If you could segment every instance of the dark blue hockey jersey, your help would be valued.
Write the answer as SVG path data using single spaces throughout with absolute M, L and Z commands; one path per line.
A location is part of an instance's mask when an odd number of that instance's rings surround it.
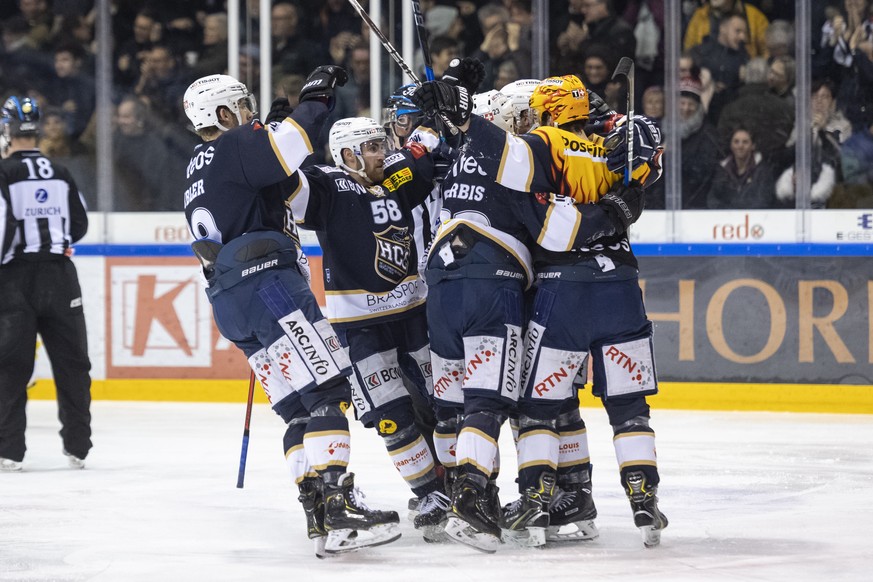
M 293 174 L 308 155 L 313 152 L 310 136 L 317 136 L 328 114 L 327 106 L 317 101 L 307 101 L 300 104 L 285 121 L 265 126 L 256 120 L 226 132 L 213 141 L 197 145 L 187 168 L 187 187 L 184 193 L 184 207 L 189 226 L 195 240 L 209 239 L 219 243 L 226 243 L 248 232 L 261 231 L 286 231 L 284 202 L 283 189 L 277 185 Z
M 286 186 L 292 189 L 287 204 L 298 227 L 316 231 L 323 253 L 326 316 L 337 327 L 350 327 L 398 319 L 423 306 L 426 298 L 426 287 L 418 272 L 418 263 L 429 237 L 420 235 L 428 221 L 423 204 L 433 190 L 433 167 L 429 154 L 415 156 L 405 149 L 387 155 L 384 162 L 385 176 L 383 183 L 367 188 L 355 181 L 351 175 L 341 168 L 321 165 L 303 169 L 289 180 Z
M 483 168 L 481 153 L 475 157 L 472 152 L 478 150 L 465 143 L 460 156 L 451 168 L 442 184 L 441 195 L 442 199 L 441 224 L 435 236 L 429 264 L 438 265 L 434 258 L 439 256 L 439 250 L 461 228 L 468 234 L 487 241 L 504 255 L 513 267 L 522 269 L 526 276 L 526 285 L 533 283 L 533 275 L 530 248 L 534 247 L 563 252 L 582 247 L 601 237 L 615 234 L 615 226 L 605 210 L 597 204 L 576 205 L 571 198 L 558 196 L 537 197 L 532 194 L 508 189 L 493 180 Z

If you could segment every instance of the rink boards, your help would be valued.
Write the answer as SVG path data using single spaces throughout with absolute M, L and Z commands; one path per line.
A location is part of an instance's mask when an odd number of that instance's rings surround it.
M 663 408 L 873 413 L 873 245 L 865 243 L 700 242 L 664 244 L 647 242 L 649 230 L 634 235 L 648 315 L 655 325 L 655 347 L 661 391 L 654 403 Z M 217 333 L 200 279 L 198 266 L 185 242 L 187 230 L 174 223 L 143 226 L 141 215 L 113 215 L 114 232 L 151 233 L 130 237 L 130 244 L 81 244 L 74 258 L 82 285 L 94 379 L 93 395 L 100 400 L 239 401 L 246 399 L 248 368 L 239 351 Z M 31 391 L 31 398 L 52 397 L 51 373 L 43 350 L 39 352 L 36 375 L 40 380 Z M 314 291 L 323 304 L 320 250 L 309 237 L 304 242 L 313 267 Z M 860 239 L 869 229 L 859 228 L 851 238 Z M 596 403 L 586 391 L 582 405 Z M 844 223 L 866 225 L 862 219 Z

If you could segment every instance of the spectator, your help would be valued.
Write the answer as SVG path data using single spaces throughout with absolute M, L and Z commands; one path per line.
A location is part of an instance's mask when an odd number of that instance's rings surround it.
M 332 40 L 339 35 L 344 35 L 360 36 L 360 18 L 351 6 L 346 0 L 327 0 L 319 3 L 318 18 L 317 24 L 313 29 L 315 36 L 322 45 L 322 51 L 327 51 Z M 341 64 L 342 57 L 334 63 Z
M 52 43 L 60 27 L 61 19 L 55 17 L 48 0 L 19 0 L 19 9 L 28 27 L 27 37 L 29 45 L 38 50 L 48 50 Z
M 701 99 L 704 109 L 708 111 L 710 103 L 715 92 L 712 76 L 709 70 L 700 66 L 691 51 L 683 51 L 680 56 L 679 61 L 679 73 L 680 79 L 687 78 L 692 78 L 701 84 Z
M 228 22 L 226 13 L 215 13 L 205 16 L 203 24 L 203 38 L 196 62 L 189 70 L 192 77 L 200 77 L 224 72 L 228 69 L 227 28 Z
M 842 144 L 841 151 L 841 164 L 843 183 L 837 186 L 827 204 L 827 208 L 873 208 L 873 113 L 868 109 L 866 113 L 865 127 L 858 131 L 854 131 L 851 137 Z
M 833 191 L 835 185 L 841 181 L 841 146 L 852 134 L 851 125 L 844 115 L 836 106 L 833 81 L 826 79 L 813 81 L 811 88 L 812 167 L 811 208 L 824 208 Z M 777 197 L 786 205 L 794 207 L 795 191 L 794 166 L 792 165 L 780 175 L 776 185 Z M 796 123 L 788 142 L 790 159 L 794 159 L 794 148 L 797 136 Z
M 758 209 L 775 207 L 774 182 L 773 169 L 760 153 L 756 151 L 755 142 L 750 131 L 744 128 L 736 128 L 730 136 L 730 155 L 720 162 L 716 170 L 711 189 L 709 193 L 707 206 L 711 209 Z
M 873 107 L 873 4 L 866 4 L 865 18 L 855 28 L 848 42 L 848 53 L 837 95 L 837 103 L 839 108 L 843 110 L 853 126 L 862 131 L 866 131 L 867 110 Z
M 598 95 L 613 109 L 621 113 L 626 113 L 626 91 L 620 83 L 611 81 L 612 72 L 616 64 L 610 60 L 610 53 L 609 48 L 592 45 L 589 50 L 583 64 L 585 85 L 587 89 Z
M 663 87 L 657 85 L 648 87 L 643 93 L 641 100 L 641 106 L 642 114 L 655 122 L 663 132 L 663 119 L 665 115 L 665 93 Z
M 116 65 L 115 82 L 123 89 L 132 89 L 139 79 L 141 69 L 152 46 L 154 41 L 160 33 L 160 26 L 153 14 L 148 10 L 143 10 L 136 15 L 133 24 L 133 36 L 121 44 L 116 54 Z
M 145 101 L 149 106 L 152 112 L 164 123 L 175 123 L 179 117 L 179 104 L 188 85 L 187 80 L 179 70 L 179 65 L 170 47 L 165 45 L 156 44 L 149 50 L 141 68 L 140 77 L 135 89 L 135 94 Z
M 789 22 L 782 20 L 774 20 L 770 24 L 765 33 L 765 43 L 767 50 L 767 55 L 771 59 L 787 56 L 793 56 L 794 52 L 795 44 L 794 26 Z
M 708 108 L 708 113 L 710 120 L 717 120 L 722 108 L 733 99 L 740 85 L 740 71 L 748 60 L 748 56 L 744 49 L 744 44 L 747 38 L 747 28 L 746 21 L 740 16 L 726 16 L 719 22 L 718 35 L 715 40 L 708 38 L 702 43 L 691 49 L 692 54 L 701 67 L 709 70 L 712 76 L 714 85 L 714 94 Z
M 707 198 L 718 161 L 722 157 L 715 128 L 707 121 L 701 98 L 701 85 L 699 80 L 690 77 L 680 80 L 679 116 L 680 114 L 679 128 L 681 137 L 682 199 L 682 209 L 702 209 L 707 207 Z
M 767 76 L 767 84 L 770 92 L 781 99 L 794 111 L 795 105 L 795 83 L 796 67 L 794 58 L 789 56 L 782 56 L 774 59 L 770 64 Z
M 364 39 L 358 34 L 347 31 L 343 31 L 331 38 L 329 42 L 329 54 L 333 64 L 343 66 L 352 48 L 362 43 Z
M 500 90 L 506 85 L 519 79 L 519 74 L 515 61 L 509 60 L 503 62 L 498 68 L 497 75 L 493 89 Z
M 292 2 L 280 1 L 273 5 L 271 13 L 272 58 L 274 68 L 284 74 L 299 74 L 306 75 L 318 66 L 327 62 L 327 55 L 323 54 L 318 43 L 314 43 L 306 39 L 299 26 L 300 20 L 298 6 Z
M 665 11 L 664 0 L 627 0 L 621 18 L 632 27 L 636 43 L 635 56 L 635 70 L 638 86 L 647 87 L 654 85 L 662 85 L 664 80 L 664 27 Z
M 636 40 L 632 29 L 627 23 L 613 13 L 610 0 L 581 0 L 579 5 L 585 21 L 580 25 L 571 19 L 567 30 L 558 36 L 556 58 L 553 62 L 553 70 L 566 72 L 577 70 L 593 45 L 602 45 L 610 48 L 612 60 L 616 62 L 623 56 L 634 58 L 636 47 Z
M 116 129 L 113 139 L 113 158 L 117 185 L 114 191 L 114 211 L 127 211 L 181 210 L 179 190 L 165 188 L 165 178 L 168 174 L 169 158 L 165 145 L 158 136 L 147 124 L 147 105 L 136 97 L 129 96 L 124 98 L 118 106 L 116 118 Z
M 29 86 L 39 79 L 50 79 L 53 75 L 53 64 L 50 56 L 34 47 L 28 36 L 29 27 L 24 18 L 19 14 L 3 22 L 2 37 L 4 50 L 0 51 L 0 63 L 2 63 L 2 74 L 0 82 L 8 88 Z
M 529 75 L 529 58 L 524 58 L 517 49 L 517 41 L 515 45 L 515 51 L 511 45 L 510 28 L 518 32 L 517 27 L 510 26 L 509 19 L 509 12 L 505 7 L 492 4 L 488 4 L 479 9 L 478 14 L 480 24 L 484 38 L 478 49 L 471 56 L 480 60 L 485 68 L 485 75 L 481 87 L 493 87 L 495 83 L 500 64 L 507 60 L 514 60 L 520 75 Z
M 708 0 L 693 13 L 685 34 L 683 48 L 688 50 L 703 43 L 708 36 L 713 41 L 718 33 L 720 23 L 726 18 L 732 16 L 739 16 L 745 20 L 748 33 L 745 48 L 748 57 L 767 56 L 766 48 L 765 33 L 769 23 L 765 15 L 756 7 L 742 0 Z
M 429 48 L 432 64 L 433 71 L 436 78 L 440 78 L 448 67 L 451 60 L 460 56 L 460 47 L 457 40 L 446 36 L 440 36 L 433 39 L 430 43 Z
M 337 102 L 334 110 L 331 115 L 331 120 L 349 117 L 367 116 L 369 109 L 370 75 L 370 52 L 369 45 L 362 41 L 350 50 L 345 65 L 349 75 L 349 80 L 344 86 L 336 88 L 335 94 Z M 324 127 L 329 127 L 332 123 L 326 123 Z
M 718 121 L 718 128 L 721 139 L 727 144 L 734 131 L 742 127 L 757 128 L 756 152 L 769 162 L 773 161 L 776 154 L 782 151 L 788 139 L 794 124 L 794 107 L 770 91 L 767 81 L 769 67 L 765 58 L 754 58 L 744 68 L 745 83 L 739 90 L 736 98 L 723 109 Z
M 76 140 L 71 139 L 65 116 L 61 110 L 56 108 L 50 108 L 43 111 L 41 118 L 40 150 L 51 159 L 60 163 L 70 171 L 80 191 L 86 199 L 88 209 L 97 210 L 96 170 L 94 158 L 82 144 Z
M 94 79 L 82 72 L 82 65 L 84 54 L 81 48 L 75 44 L 59 46 L 54 52 L 55 77 L 50 84 L 51 100 L 63 110 L 72 139 L 77 139 L 85 129 L 94 111 L 96 101 Z

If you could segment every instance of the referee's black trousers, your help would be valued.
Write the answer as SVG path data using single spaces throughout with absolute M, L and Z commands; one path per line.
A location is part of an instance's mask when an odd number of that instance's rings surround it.
M 90 390 L 91 382 L 85 322 L 80 287 L 75 267 L 70 259 L 59 256 L 48 260 L 16 259 L 0 268 L 0 457 L 21 462 L 25 452 L 27 385 L 34 369 L 36 338 L 39 332 L 49 358 L 57 390 L 59 417 L 62 427 L 60 433 L 65 451 L 84 459 L 92 446 L 91 439 Z

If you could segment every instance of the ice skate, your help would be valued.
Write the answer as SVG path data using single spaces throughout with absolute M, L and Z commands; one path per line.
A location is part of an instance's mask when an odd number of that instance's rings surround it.
M 451 539 L 486 553 L 494 553 L 502 543 L 498 523 L 498 509 L 482 487 L 467 476 L 458 479 L 454 484 L 451 510 L 448 514 L 448 519 L 445 530 Z
M 549 471 L 542 474 L 537 487 L 528 487 L 518 499 L 504 507 L 500 522 L 504 541 L 511 541 L 518 545 L 526 547 L 537 547 L 545 545 L 547 528 L 549 527 L 549 505 L 555 485 L 555 474 Z
M 325 544 L 325 552 L 329 554 L 343 553 L 365 547 L 387 544 L 400 538 L 401 534 L 398 527 L 399 517 L 396 511 L 379 511 L 368 508 L 362 501 L 363 493 L 354 486 L 354 473 L 346 473 L 340 476 L 336 486 L 325 485 L 325 507 L 324 526 L 328 534 Z
M 326 557 L 325 546 L 327 535 L 324 525 L 324 518 L 325 510 L 321 479 L 311 478 L 306 478 L 299 485 L 299 493 L 298 500 L 303 507 L 306 516 L 308 537 L 313 541 L 314 550 L 317 557 L 322 559 Z
M 65 450 L 64 449 L 63 453 L 67 458 L 68 462 L 68 466 L 72 469 L 85 469 L 85 459 L 79 458 Z
M 635 525 L 641 530 L 644 546 L 649 547 L 659 546 L 661 531 L 668 526 L 667 517 L 658 510 L 657 503 L 657 487 L 648 485 L 645 474 L 640 471 L 627 473 L 625 481 L 626 491 L 633 513 Z
M 22 471 L 22 462 L 15 461 L 10 459 L 0 458 L 0 472 L 18 472 Z
M 407 506 L 408 508 L 408 512 L 407 517 L 409 521 L 413 521 L 419 513 L 419 506 L 423 498 L 411 497 L 413 498 L 409 498 Z
M 441 491 L 437 490 L 430 493 L 420 499 L 418 506 L 419 510 L 414 520 L 415 528 L 421 530 L 423 538 L 426 542 L 432 543 L 449 541 L 445 528 L 447 517 L 447 512 L 451 505 L 451 500 Z
M 553 542 L 574 541 L 585 541 L 593 539 L 599 536 L 599 531 L 594 523 L 597 513 L 591 491 L 591 485 L 590 480 L 583 483 L 575 483 L 569 484 L 564 487 L 556 487 L 549 508 L 550 521 L 547 533 L 547 541 Z

